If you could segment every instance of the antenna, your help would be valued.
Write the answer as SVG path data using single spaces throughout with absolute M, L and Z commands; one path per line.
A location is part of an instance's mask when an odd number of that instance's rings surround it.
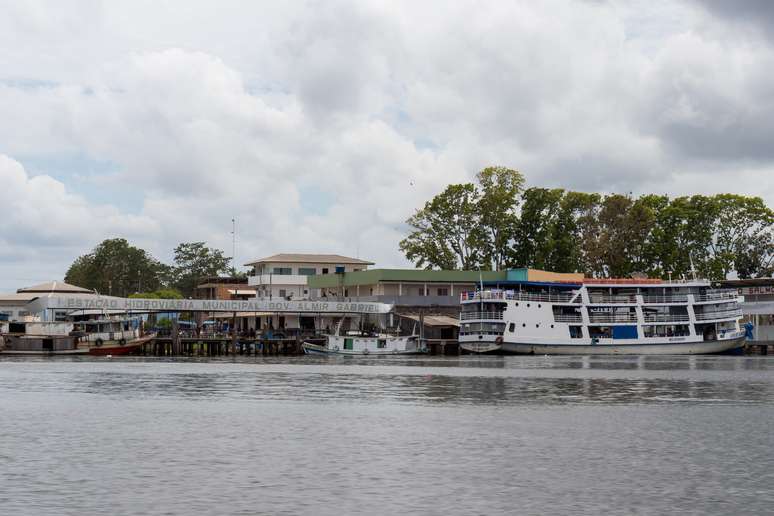
M 232 268 L 233 274 L 236 274 L 236 259 L 235 257 L 236 241 L 235 218 L 232 218 L 232 258 Z

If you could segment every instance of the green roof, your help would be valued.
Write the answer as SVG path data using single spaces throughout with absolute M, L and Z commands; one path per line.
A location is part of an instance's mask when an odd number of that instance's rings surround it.
M 478 271 L 438 270 L 394 269 L 371 269 L 372 270 L 311 276 L 307 277 L 308 286 L 312 288 L 331 288 L 341 286 L 371 285 L 380 282 L 406 282 L 477 283 L 481 277 L 484 281 L 506 281 L 506 271 Z

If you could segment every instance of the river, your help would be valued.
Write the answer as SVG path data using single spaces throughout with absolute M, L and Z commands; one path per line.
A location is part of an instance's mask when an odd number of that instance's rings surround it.
M 19 515 L 456 514 L 771 514 L 774 506 L 774 357 L 487 357 L 466 356 L 409 358 L 255 358 L 217 360 L 124 358 L 0 359 L 0 515 Z

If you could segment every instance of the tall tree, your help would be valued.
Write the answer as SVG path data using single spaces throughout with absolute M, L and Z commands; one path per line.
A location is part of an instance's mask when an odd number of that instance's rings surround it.
M 564 191 L 560 189 L 533 188 L 528 189 L 523 192 L 520 219 L 516 227 L 514 243 L 511 256 L 514 265 L 522 267 L 547 268 L 553 246 L 552 238 L 554 233 L 553 228 L 560 210 Z
M 142 249 L 132 246 L 123 238 L 107 239 L 101 243 L 90 253 L 77 258 L 70 267 L 65 276 L 65 281 L 82 287 L 96 290 L 103 294 L 125 297 L 132 293 L 144 290 L 155 290 L 163 285 L 169 269 Z
M 589 259 L 589 249 L 596 245 L 598 237 L 598 214 L 600 195 L 569 191 L 562 196 L 558 212 L 552 225 L 550 239 L 552 243 L 548 260 L 549 268 L 557 272 L 590 272 L 592 268 Z
M 488 167 L 479 172 L 476 176 L 480 187 L 480 195 L 477 204 L 479 219 L 486 236 L 487 247 L 486 252 L 486 258 L 490 263 L 492 269 L 500 270 L 507 265 L 510 244 L 513 239 L 518 220 L 518 213 L 519 197 L 524 185 L 524 178 L 520 172 L 504 167 Z
M 480 266 L 487 267 L 484 262 L 487 246 L 487 235 L 481 223 L 477 205 L 480 195 L 475 185 L 468 183 L 449 186 L 408 219 L 407 223 L 413 228 L 410 234 L 400 242 L 399 246 L 409 260 L 415 262 L 418 267 L 448 269 L 473 269 Z
M 205 242 L 180 243 L 174 250 L 174 265 L 173 269 L 174 285 L 185 297 L 192 297 L 196 287 L 202 278 L 219 275 L 230 271 L 230 258 L 226 257 L 221 250 L 207 247 Z

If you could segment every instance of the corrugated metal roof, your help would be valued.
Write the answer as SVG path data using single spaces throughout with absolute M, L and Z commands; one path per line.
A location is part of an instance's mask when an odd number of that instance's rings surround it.
M 9 293 L 6 294 L 0 294 L 0 302 L 22 302 L 26 303 L 40 296 L 39 294 Z
M 423 318 L 423 323 L 427 326 L 452 326 L 459 327 L 460 323 L 459 320 L 453 317 L 441 315 L 425 315 Z M 419 322 L 420 318 L 419 315 L 410 315 L 401 315 L 401 317 L 405 317 Z
M 92 293 L 91 290 L 66 283 L 62 281 L 51 281 L 32 286 L 23 288 L 17 290 L 17 293 L 48 293 L 52 292 L 65 293 Z
M 253 261 L 245 264 L 246 266 L 250 266 L 258 264 L 271 262 L 284 263 L 311 263 L 334 264 L 352 264 L 373 265 L 373 262 L 334 254 L 311 254 L 289 253 L 282 253 Z

